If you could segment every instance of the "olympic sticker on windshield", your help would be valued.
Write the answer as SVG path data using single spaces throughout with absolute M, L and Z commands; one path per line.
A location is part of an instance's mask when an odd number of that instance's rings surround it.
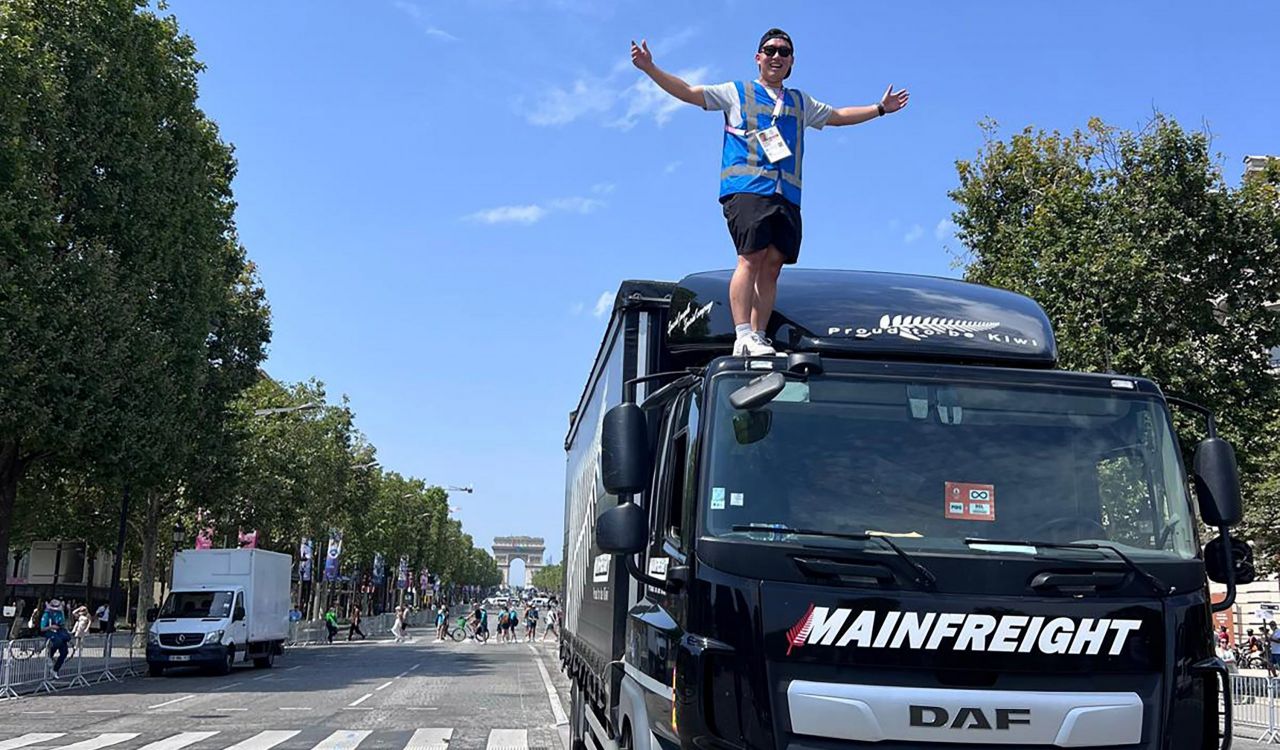
M 984 521 L 995 522 L 995 485 L 957 482 L 947 481 L 945 485 L 945 507 L 944 514 L 946 518 L 956 520 Z

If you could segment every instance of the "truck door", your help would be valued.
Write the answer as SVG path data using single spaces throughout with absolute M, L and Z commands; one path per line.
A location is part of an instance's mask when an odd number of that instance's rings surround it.
M 693 530 L 696 485 L 698 421 L 698 392 L 688 392 L 671 402 L 664 415 L 658 467 L 650 505 L 650 542 L 644 562 L 646 573 L 664 580 L 670 567 L 686 565 L 690 553 Z M 654 733 L 675 740 L 676 735 L 671 724 L 671 685 L 678 643 L 686 628 L 686 602 L 684 591 L 672 593 L 649 586 L 638 608 L 639 660 L 644 666 L 647 710 Z
M 232 622 L 229 631 L 233 643 L 237 644 L 237 650 L 241 652 L 245 649 L 241 648 L 246 645 L 248 640 L 247 635 L 248 614 L 246 610 L 246 617 L 239 620 L 235 620 L 235 613 L 244 607 L 244 599 L 243 592 L 237 591 L 234 598 L 234 602 L 232 610 Z M 241 656 L 238 652 L 237 657 Z

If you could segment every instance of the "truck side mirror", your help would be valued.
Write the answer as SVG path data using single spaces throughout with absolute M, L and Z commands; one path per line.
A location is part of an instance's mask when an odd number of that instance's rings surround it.
M 626 502 L 604 512 L 596 519 L 596 544 L 605 553 L 617 555 L 631 555 L 644 551 L 648 540 L 647 516 L 643 509 L 631 502 Z
M 145 618 L 148 623 L 154 623 L 158 617 L 159 608 L 153 607 L 146 610 Z
M 642 409 L 634 403 L 622 403 L 610 409 L 604 416 L 601 437 L 601 464 L 603 484 L 607 492 L 614 495 L 633 494 L 643 491 L 649 482 L 650 467 L 647 420 Z
M 1232 445 L 1220 438 L 1211 437 L 1202 441 L 1197 447 L 1194 459 L 1194 480 L 1201 516 L 1205 523 L 1212 527 L 1232 526 L 1240 522 L 1243 514 L 1238 470 Z
M 237 621 L 241 621 L 245 619 L 246 613 L 244 606 L 239 606 L 234 609 L 233 616 L 233 622 Z
M 1256 577 L 1251 546 L 1245 540 L 1230 538 L 1230 557 L 1234 583 L 1242 585 L 1253 582 Z M 1228 572 L 1223 552 L 1226 541 L 1222 535 L 1211 540 L 1205 547 L 1204 556 L 1206 575 L 1210 580 L 1220 583 L 1228 583 Z

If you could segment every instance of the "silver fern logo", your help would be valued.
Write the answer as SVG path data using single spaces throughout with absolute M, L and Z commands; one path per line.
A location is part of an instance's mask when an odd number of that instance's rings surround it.
M 975 321 L 926 316 L 898 315 L 891 316 L 886 314 L 881 317 L 878 327 L 887 333 L 914 341 L 920 341 L 925 338 L 937 335 L 957 336 L 972 338 L 977 334 L 986 332 L 999 327 L 999 322 Z
M 1008 334 L 996 331 L 1000 326 L 999 322 L 971 320 L 919 315 L 884 314 L 876 327 L 828 327 L 828 336 L 851 336 L 857 338 L 870 338 L 880 336 L 894 336 L 918 342 L 939 336 L 950 338 L 981 339 L 987 342 L 1034 348 L 1039 346 L 1038 339 Z

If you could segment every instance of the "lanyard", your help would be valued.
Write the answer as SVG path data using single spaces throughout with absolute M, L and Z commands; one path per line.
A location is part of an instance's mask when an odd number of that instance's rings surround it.
M 782 96 L 777 96 L 769 87 L 761 85 L 769 95 L 774 100 L 775 104 L 772 115 L 771 125 L 776 125 L 777 120 L 781 115 L 784 107 L 785 91 L 784 87 Z M 750 130 L 746 130 L 739 128 L 733 128 L 726 124 L 724 128 L 725 132 L 731 133 L 740 137 L 745 137 L 759 131 L 754 129 Z M 754 90 L 752 94 L 754 97 Z

